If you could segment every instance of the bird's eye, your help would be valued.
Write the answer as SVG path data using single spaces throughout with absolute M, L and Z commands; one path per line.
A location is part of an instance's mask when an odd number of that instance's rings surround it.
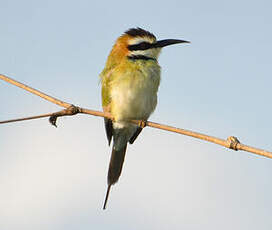
M 142 50 L 146 50 L 150 48 L 151 48 L 151 44 L 147 42 L 141 42 L 141 43 L 133 45 L 129 45 L 128 48 L 130 51 Z
M 143 42 L 139 44 L 139 48 L 142 50 L 144 50 L 150 48 L 150 44 L 146 42 Z

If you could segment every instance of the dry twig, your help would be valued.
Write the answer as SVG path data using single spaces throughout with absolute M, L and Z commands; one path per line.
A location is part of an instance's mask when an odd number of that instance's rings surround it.
M 88 114 L 96 116 L 105 117 L 113 120 L 113 118 L 110 114 L 84 108 L 78 107 L 45 94 L 33 88 L 21 83 L 6 76 L 0 74 L 0 79 L 26 90 L 47 100 L 62 107 L 67 108 L 60 111 L 60 112 L 29 117 L 4 121 L 0 121 L 0 124 L 11 122 L 26 120 L 33 119 L 50 116 L 50 120 L 51 124 L 56 125 L 57 117 L 61 116 L 74 115 L 78 113 Z M 177 128 L 169 126 L 148 121 L 146 122 L 133 120 L 131 122 L 140 126 L 143 127 L 147 126 L 164 130 L 181 134 L 185 135 L 204 140 L 210 142 L 235 150 L 241 150 L 253 153 L 259 155 L 267 157 L 272 159 L 272 152 L 267 151 L 249 146 L 240 143 L 236 137 L 230 136 L 225 140 L 207 135 L 188 130 L 182 129 Z

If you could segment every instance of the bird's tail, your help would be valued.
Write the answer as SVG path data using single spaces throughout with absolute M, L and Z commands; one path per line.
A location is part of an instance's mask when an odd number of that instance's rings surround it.
M 106 208 L 107 203 L 109 194 L 110 192 L 111 184 L 109 184 L 107 190 L 105 199 L 103 207 L 104 211 Z
M 125 157 L 126 150 L 127 146 L 127 142 L 125 142 L 125 144 L 122 148 L 118 148 L 118 151 L 116 147 L 116 142 L 114 141 L 109 167 L 108 172 L 108 186 L 106 195 L 103 207 L 103 209 L 106 209 L 106 207 L 111 186 L 118 181 L 119 178 L 122 170 L 123 164 Z

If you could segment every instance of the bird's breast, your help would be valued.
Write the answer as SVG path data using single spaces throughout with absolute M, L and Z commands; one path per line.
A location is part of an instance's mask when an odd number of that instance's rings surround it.
M 115 77 L 111 84 L 111 112 L 116 121 L 122 121 L 134 119 L 141 119 L 146 120 L 154 110 L 157 104 L 157 93 L 160 81 L 160 67 L 156 64 L 150 61 L 147 65 L 146 62 L 144 65 L 140 62 L 133 65 L 129 65 L 125 68 L 120 70 L 119 76 Z

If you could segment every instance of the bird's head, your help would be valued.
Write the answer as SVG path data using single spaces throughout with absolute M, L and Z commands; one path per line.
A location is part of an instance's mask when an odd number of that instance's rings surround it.
M 138 27 L 139 28 L 132 28 L 128 30 L 122 35 L 118 38 L 115 44 L 112 49 L 110 56 L 113 62 L 125 57 L 132 58 L 136 57 L 145 59 L 152 59 L 157 60 L 157 59 L 162 48 L 171 45 L 181 43 L 190 43 L 184 40 L 173 39 L 157 40 L 155 35 L 145 30 Z

